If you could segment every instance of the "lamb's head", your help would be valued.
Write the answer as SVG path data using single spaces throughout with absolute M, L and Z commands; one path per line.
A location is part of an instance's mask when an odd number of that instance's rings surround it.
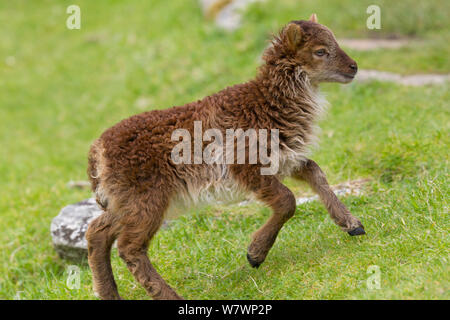
M 330 82 L 334 82 L 347 83 L 352 81 L 357 72 L 357 63 L 347 55 L 339 46 L 331 30 L 317 22 L 317 18 L 314 13 L 308 21 L 302 20 L 292 21 L 282 29 L 280 33 L 272 42 L 272 46 L 266 50 L 263 57 L 267 64 L 282 66 L 287 70 L 299 67 L 308 77 L 311 83 Z

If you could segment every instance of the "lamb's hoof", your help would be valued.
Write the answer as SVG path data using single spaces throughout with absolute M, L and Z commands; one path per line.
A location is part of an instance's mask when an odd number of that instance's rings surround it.
M 352 236 L 362 235 L 366 234 L 364 228 L 362 227 L 358 227 L 350 231 L 348 231 L 348 234 Z
M 260 266 L 262 262 L 259 262 L 252 258 L 251 257 L 247 252 L 247 259 L 251 266 L 255 268 L 258 268 Z

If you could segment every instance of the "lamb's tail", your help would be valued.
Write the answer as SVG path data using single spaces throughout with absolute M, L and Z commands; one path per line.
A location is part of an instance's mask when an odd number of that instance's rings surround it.
M 107 202 L 106 197 L 102 196 L 101 187 L 101 176 L 104 164 L 103 157 L 103 148 L 100 139 L 98 139 L 93 142 L 89 151 L 88 158 L 88 167 L 87 172 L 91 185 L 92 191 L 95 193 L 97 202 L 103 209 L 107 209 Z

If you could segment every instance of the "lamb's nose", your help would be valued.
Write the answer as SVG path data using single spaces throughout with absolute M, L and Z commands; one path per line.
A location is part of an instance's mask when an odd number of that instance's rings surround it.
M 348 67 L 351 67 L 349 68 L 355 72 L 357 72 L 358 68 L 356 64 L 352 64 Z

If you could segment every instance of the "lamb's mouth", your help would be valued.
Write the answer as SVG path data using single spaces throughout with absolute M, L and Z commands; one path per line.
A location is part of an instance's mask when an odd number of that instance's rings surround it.
M 351 80 L 354 79 L 354 78 L 356 74 L 357 73 L 343 73 L 341 72 L 340 74 L 343 78 Z
M 340 79 L 339 78 L 338 82 L 347 83 L 351 82 L 355 77 L 356 73 L 346 73 L 340 72 L 339 71 L 338 76 Z

